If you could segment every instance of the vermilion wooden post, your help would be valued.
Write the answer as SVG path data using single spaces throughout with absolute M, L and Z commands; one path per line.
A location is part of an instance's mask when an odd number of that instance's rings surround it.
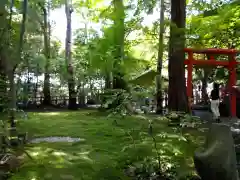
M 236 95 L 234 91 L 233 90 L 233 86 L 237 85 L 236 84 L 236 54 L 231 54 L 231 58 L 229 64 L 229 68 L 228 66 L 230 76 L 229 79 L 229 84 L 230 88 L 229 86 L 230 92 L 230 99 L 231 115 L 232 117 L 236 117 Z
M 187 75 L 187 94 L 190 102 L 192 98 L 192 89 L 193 91 L 192 86 L 192 80 L 193 64 L 193 52 L 189 51 L 191 52 L 188 52 L 188 61 L 189 59 L 188 63 L 187 72 L 188 70 Z

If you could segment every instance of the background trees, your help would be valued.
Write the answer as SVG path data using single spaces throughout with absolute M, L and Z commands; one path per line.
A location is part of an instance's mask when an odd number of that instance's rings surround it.
M 8 109 L 10 113 L 13 126 L 17 108 L 48 110 L 52 108 L 67 107 L 72 110 L 84 107 L 88 104 L 107 104 L 106 108 L 116 109 L 122 116 L 112 119 L 115 123 L 125 117 L 126 111 L 137 112 L 134 108 L 133 101 L 138 103 L 136 107 L 141 105 L 151 98 L 157 100 L 157 113 L 161 114 L 165 108 L 175 111 L 188 111 L 188 103 L 186 94 L 184 61 L 185 55 L 183 51 L 183 47 L 204 48 L 239 48 L 239 1 L 227 0 L 197 0 L 193 1 L 177 0 L 76 0 L 39 0 L 33 1 L 21 0 L 0 0 L 0 99 L 1 111 Z M 51 145 L 47 143 L 31 147 L 35 157 L 41 162 L 33 162 L 23 167 L 28 173 L 30 179 L 42 177 L 43 167 L 48 172 L 45 177 L 59 179 L 63 172 L 69 174 L 77 169 L 73 175 L 78 179 L 100 179 L 101 175 L 115 177 L 115 169 L 121 175 L 128 176 L 126 171 L 131 163 L 137 166 L 142 177 L 157 175 L 162 166 L 164 173 L 179 179 L 187 179 L 186 171 L 193 171 L 191 158 L 197 143 L 202 140 L 202 132 L 194 138 L 189 132 L 185 139 L 183 130 L 177 131 L 164 122 L 171 121 L 171 117 L 159 121 L 159 117 L 151 116 L 143 120 L 138 117 L 128 117 L 117 126 L 111 122 L 111 117 L 95 115 L 87 110 L 71 114 L 67 112 L 61 113 L 29 113 L 31 120 L 23 123 L 25 129 L 30 128 L 32 133 L 41 136 L 67 136 L 71 135 L 87 139 L 85 143 L 65 144 Z M 199 67 L 194 70 L 193 85 L 202 84 L 202 95 L 207 102 L 207 87 L 213 80 L 227 83 L 228 72 L 221 68 Z M 176 114 L 172 114 L 188 126 L 196 125 L 195 121 L 189 125 L 189 115 L 182 119 Z M 228 60 L 227 57 L 216 56 L 217 59 Z M 156 174 L 152 165 L 157 162 Z M 39 171 L 39 177 L 35 172 L 34 165 Z M 17 179 L 26 179 L 26 173 L 22 170 L 24 178 Z M 156 159 L 157 145 L 160 149 Z M 194 56 L 201 59 L 210 57 Z M 47 150 L 44 155 L 42 149 Z
M 65 2 L 40 0 L 36 2 L 27 2 L 23 5 L 17 1 L 1 1 L 1 26 L 1 52 L 2 98 L 6 97 L 8 82 L 12 79 L 11 74 L 16 76 L 14 81 L 17 87 L 17 99 L 27 100 L 32 98 L 43 97 L 42 103 L 46 105 L 52 104 L 56 96 L 70 96 L 69 109 L 75 109 L 77 104 L 84 106 L 86 99 L 96 99 L 104 89 L 124 89 L 129 90 L 137 84 L 131 80 L 150 69 L 158 71 L 157 92 L 158 112 L 161 112 L 162 93 L 167 87 L 163 83 L 164 79 L 169 79 L 168 93 L 169 97 L 169 108 L 173 110 L 187 110 L 187 103 L 183 62 L 184 58 L 183 47 L 205 48 L 209 47 L 228 48 L 239 48 L 238 21 L 239 3 L 235 1 L 215 1 L 211 4 L 207 1 L 195 1 L 191 3 L 170 1 L 109 1 L 98 1 L 94 2 L 70 1 Z M 213 79 L 226 79 L 228 73 L 223 69 L 199 68 L 195 70 L 194 81 L 202 81 L 202 90 L 206 95 L 206 84 Z M 61 38 L 66 39 L 66 44 L 56 39 L 54 32 L 55 23 L 51 19 L 51 14 L 60 8 L 65 8 L 66 15 L 62 14 L 68 22 L 63 30 L 65 35 Z M 71 22 L 70 15 L 77 16 L 81 19 L 81 28 L 71 28 Z M 154 88 L 156 84 L 154 78 L 149 78 L 149 89 Z

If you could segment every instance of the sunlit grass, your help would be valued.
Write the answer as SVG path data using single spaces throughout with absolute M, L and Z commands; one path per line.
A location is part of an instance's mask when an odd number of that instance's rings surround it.
M 111 180 L 120 179 L 128 179 L 122 169 L 127 164 L 149 157 L 156 157 L 156 150 L 154 147 L 152 139 L 148 134 L 148 119 L 139 117 L 127 117 L 123 120 L 116 117 L 118 124 L 114 124 L 112 119 L 93 111 L 82 111 L 78 112 L 37 113 L 29 113 L 29 119 L 20 123 L 21 131 L 28 131 L 30 135 L 36 137 L 59 136 L 67 136 L 83 138 L 85 141 L 70 143 L 42 143 L 29 145 L 26 149 L 30 153 L 34 160 L 25 158 L 25 163 L 20 169 L 11 179 L 14 180 L 33 180 L 47 179 L 56 180 L 67 179 L 82 180 L 92 180 L 107 179 Z M 159 120 L 154 117 L 153 124 L 153 132 L 158 143 L 157 147 L 165 166 L 171 167 L 174 163 L 179 165 L 179 173 L 184 169 L 191 169 L 193 163 L 191 158 L 199 140 L 200 134 L 195 132 L 195 136 L 188 135 L 190 138 L 183 137 L 180 132 L 176 132 L 171 128 L 167 127 L 166 122 Z

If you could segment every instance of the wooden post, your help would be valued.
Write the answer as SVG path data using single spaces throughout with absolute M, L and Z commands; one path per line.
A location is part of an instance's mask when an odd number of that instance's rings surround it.
M 189 60 L 187 68 L 187 90 L 188 102 L 189 110 L 191 113 L 192 100 L 193 96 L 192 98 L 193 92 L 192 80 L 193 64 L 193 52 L 189 51 L 191 52 L 188 52 L 188 60 Z
M 231 55 L 229 65 L 229 75 L 230 73 L 229 81 L 230 97 L 230 103 L 231 111 L 231 115 L 232 117 L 236 117 L 236 95 L 233 89 L 233 86 L 237 85 L 236 84 L 236 54 L 232 54 L 234 55 Z
M 187 70 L 187 92 L 188 98 L 192 98 L 192 79 L 193 63 L 192 64 L 193 56 L 193 52 L 189 52 L 188 55 L 188 61 L 189 59 Z

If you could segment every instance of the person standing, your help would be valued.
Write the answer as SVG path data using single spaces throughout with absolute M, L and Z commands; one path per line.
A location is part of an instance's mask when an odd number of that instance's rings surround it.
M 219 106 L 220 100 L 219 89 L 219 85 L 216 83 L 214 83 L 213 86 L 213 90 L 211 92 L 211 110 L 213 114 L 213 119 L 216 120 L 217 123 L 220 123 L 220 117 Z

